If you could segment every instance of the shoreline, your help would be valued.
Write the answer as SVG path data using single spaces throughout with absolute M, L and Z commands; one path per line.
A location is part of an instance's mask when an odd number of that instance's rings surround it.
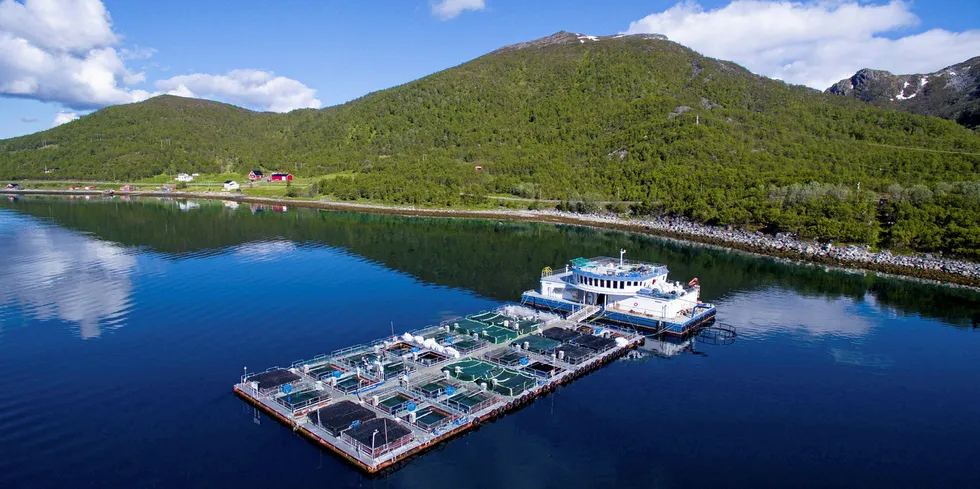
M 407 216 L 454 218 L 496 219 L 512 221 L 554 223 L 624 231 L 663 237 L 795 261 L 851 269 L 856 269 L 935 282 L 980 288 L 980 263 L 929 255 L 904 256 L 891 254 L 887 249 L 873 254 L 863 246 L 852 245 L 837 247 L 798 239 L 788 234 L 766 235 L 759 232 L 751 233 L 737 228 L 709 226 L 695 223 L 686 219 L 662 216 L 643 219 L 625 219 L 609 215 L 589 215 L 566 213 L 553 210 L 523 210 L 501 209 L 491 210 L 437 209 L 317 200 L 311 201 L 229 194 L 222 192 L 202 192 L 116 191 L 115 196 L 152 197 L 165 197 L 220 200 L 271 205 L 280 205 Z M 0 193 L 11 195 L 49 195 L 64 196 L 77 195 L 104 196 L 101 190 L 14 190 L 0 189 Z

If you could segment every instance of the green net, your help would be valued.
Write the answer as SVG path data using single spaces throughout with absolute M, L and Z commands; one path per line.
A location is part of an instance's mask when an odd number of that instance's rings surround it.
M 483 392 L 478 391 L 474 392 L 464 392 L 456 394 L 443 402 L 447 405 L 461 412 L 467 413 L 473 410 L 478 410 L 486 406 L 493 400 L 492 396 Z
M 499 344 L 516 339 L 520 335 L 517 331 L 499 326 L 489 326 L 481 333 L 481 337 L 495 344 Z
M 450 346 L 462 353 L 465 353 L 478 348 L 486 343 L 469 338 L 462 338 L 460 339 L 456 339 Z
M 490 326 L 480 322 L 469 319 L 461 319 L 453 322 L 454 329 L 465 334 L 481 333 Z
M 537 382 L 535 378 L 509 369 L 502 369 L 481 380 L 486 382 L 489 388 L 498 393 L 509 396 L 514 396 L 535 386 Z
M 495 370 L 499 370 L 500 368 L 489 362 L 473 359 L 465 359 L 448 365 L 442 370 L 449 372 L 452 377 L 468 382 L 474 382 L 478 379 L 492 376 Z
M 476 321 L 483 322 L 488 324 L 492 324 L 491 319 L 495 318 L 500 316 L 496 313 L 492 312 L 487 312 L 479 314 L 470 316 L 468 318 Z
M 526 356 L 510 348 L 502 348 L 486 354 L 487 359 L 502 365 L 513 366 L 517 365 Z
M 439 379 L 424 384 L 418 388 L 420 389 L 425 396 L 430 398 L 437 397 L 443 394 L 446 388 L 453 385 L 445 379 Z
M 407 402 L 412 400 L 411 398 L 401 393 L 398 393 L 393 396 L 380 400 L 380 405 L 386 408 L 389 412 L 393 412 L 398 409 L 402 407 Z
M 529 351 L 540 353 L 548 353 L 561 344 L 560 342 L 553 339 L 540 336 L 530 335 L 512 343 L 512 345 L 523 348 L 526 342 Z
M 450 417 L 449 414 L 433 408 L 427 407 L 419 411 L 416 418 L 416 424 L 427 429 L 438 426 L 448 421 Z

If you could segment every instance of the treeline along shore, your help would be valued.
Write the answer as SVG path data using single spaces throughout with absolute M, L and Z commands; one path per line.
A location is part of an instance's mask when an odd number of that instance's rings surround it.
M 645 218 L 627 218 L 609 213 L 583 214 L 553 210 L 518 210 L 506 209 L 484 210 L 448 209 L 395 206 L 365 203 L 340 202 L 328 200 L 300 200 L 260 197 L 214 192 L 198 192 L 120 191 L 115 194 L 139 197 L 166 197 L 186 199 L 212 199 L 271 205 L 277 205 L 367 212 L 411 216 L 494 219 L 559 223 L 629 231 L 668 237 L 782 258 L 850 268 L 856 268 L 953 284 L 980 287 L 980 263 L 940 255 L 924 254 L 906 255 L 894 254 L 887 250 L 873 251 L 867 245 L 838 245 L 800 239 L 788 233 L 769 234 L 757 231 L 753 232 L 727 226 L 713 226 L 701 224 L 682 217 L 664 216 Z M 0 189 L 0 193 L 11 195 L 78 195 L 103 196 L 103 191 L 57 190 L 10 190 Z

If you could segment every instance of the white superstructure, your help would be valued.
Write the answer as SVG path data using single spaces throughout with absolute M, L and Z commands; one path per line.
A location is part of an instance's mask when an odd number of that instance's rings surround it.
M 574 259 L 562 270 L 545 269 L 542 274 L 540 290 L 526 293 L 542 299 L 560 304 L 572 304 L 600 307 L 607 315 L 616 313 L 653 320 L 681 322 L 696 316 L 698 310 L 710 306 L 699 303 L 700 288 L 696 278 L 687 283 L 668 280 L 668 267 L 659 264 L 631 261 L 622 259 L 623 249 L 620 258 L 604 257 Z

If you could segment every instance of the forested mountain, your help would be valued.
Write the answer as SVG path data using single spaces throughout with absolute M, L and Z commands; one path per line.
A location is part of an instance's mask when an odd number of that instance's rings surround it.
M 349 170 L 354 176 L 324 180 L 321 190 L 343 199 L 363 198 L 403 204 L 453 205 L 488 192 L 573 200 L 630 200 L 650 203 L 635 210 L 679 213 L 702 221 L 789 230 L 822 238 L 974 254 L 980 251 L 980 136 L 950 121 L 879 108 L 848 97 L 841 97 L 756 76 L 734 63 L 712 59 L 658 36 L 592 37 L 562 32 L 543 39 L 504 48 L 457 67 L 335 107 L 279 114 L 255 113 L 222 104 L 162 96 L 139 104 L 111 107 L 42 133 L 0 141 L 0 176 L 12 178 L 41 177 L 44 165 L 61 167 L 59 177 L 131 179 L 168 170 L 214 172 L 221 170 L 280 169 L 310 176 Z
M 838 83 L 827 89 L 828 93 L 852 97 L 883 107 L 898 109 L 918 114 L 936 116 L 952 120 L 971 128 L 980 128 L 980 56 L 929 74 L 894 75 L 887 71 L 867 69 L 860 70 L 853 76 Z

